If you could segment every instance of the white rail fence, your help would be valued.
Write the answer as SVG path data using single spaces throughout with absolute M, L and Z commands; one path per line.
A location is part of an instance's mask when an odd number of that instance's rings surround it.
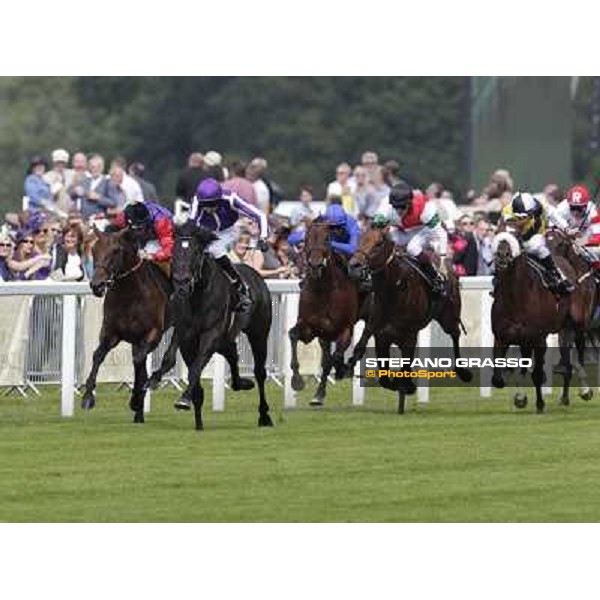
M 0 385 L 24 394 L 28 388 L 39 394 L 38 386 L 47 383 L 61 383 L 61 415 L 73 416 L 77 387 L 84 382 L 91 363 L 91 355 L 97 343 L 102 315 L 101 301 L 92 296 L 88 283 L 43 281 L 39 282 L 12 282 L 0 284 Z M 273 299 L 273 324 L 270 337 L 267 370 L 270 377 L 282 387 L 285 408 L 294 408 L 297 403 L 296 395 L 292 390 L 290 365 L 291 349 L 287 333 L 297 320 L 299 296 L 299 282 L 295 280 L 266 280 Z M 491 277 L 461 278 L 461 291 L 463 303 L 463 318 L 469 334 L 461 343 L 467 346 L 489 347 L 493 345 L 490 317 L 492 299 L 488 293 L 491 288 Z M 122 342 L 107 358 L 98 378 L 99 382 L 131 382 L 133 375 L 129 346 Z M 202 376 L 212 378 L 212 410 L 220 411 L 225 409 L 226 361 L 217 354 Z M 320 361 L 317 343 L 304 347 L 299 345 L 300 363 L 305 374 L 318 375 Z M 419 349 L 447 346 L 449 341 L 437 325 L 432 324 L 419 333 Z M 252 374 L 252 357 L 246 340 L 240 342 L 240 369 L 243 374 Z M 359 378 L 354 377 L 350 398 L 354 405 L 364 404 L 367 388 L 361 388 Z M 177 365 L 168 380 L 179 388 L 186 379 L 186 370 L 179 356 Z M 149 360 L 149 368 L 157 366 L 167 344 L 163 343 L 160 348 Z M 422 404 L 429 401 L 429 388 L 418 387 L 417 398 Z M 491 395 L 490 382 L 481 381 L 480 393 L 484 398 Z M 355 331 L 355 342 L 359 339 L 363 326 L 359 323 Z M 146 409 L 150 410 L 150 398 L 148 394 Z

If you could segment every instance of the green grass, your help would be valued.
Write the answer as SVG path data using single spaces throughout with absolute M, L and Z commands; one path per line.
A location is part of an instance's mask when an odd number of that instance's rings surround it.
M 173 390 L 153 394 L 153 410 L 144 426 L 131 424 L 125 393 L 101 386 L 96 410 L 85 414 L 79 409 L 73 419 L 60 419 L 58 389 L 46 389 L 43 398 L 24 401 L 14 397 L 0 398 L 0 521 L 551 521 L 600 521 L 600 405 L 595 398 L 589 405 L 577 400 L 566 410 L 549 398 L 547 415 L 537 416 L 531 407 L 520 413 L 511 408 L 508 393 L 495 393 L 494 399 L 479 399 L 477 390 L 453 391 L 434 389 L 427 409 L 416 408 L 412 399 L 404 416 L 395 415 L 396 396 L 383 390 L 369 390 L 365 408 L 351 408 L 349 382 L 331 386 L 326 409 L 308 409 L 307 404 L 313 387 L 299 395 L 299 409 L 283 411 L 281 389 L 269 387 L 275 428 L 256 428 L 256 393 L 227 393 L 227 411 L 219 415 L 205 410 L 205 431 L 198 435 L 193 429 L 192 416 L 172 410 Z

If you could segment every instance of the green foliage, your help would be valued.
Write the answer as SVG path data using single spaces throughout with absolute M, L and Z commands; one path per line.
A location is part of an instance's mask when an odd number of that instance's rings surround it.
M 465 182 L 464 135 L 466 86 L 464 78 L 348 77 L 214 77 L 192 78 L 127 77 L 31 78 L 15 77 L 0 79 L 0 207 L 15 208 L 22 193 L 23 176 L 29 155 L 41 152 L 48 154 L 54 147 L 100 152 L 109 158 L 117 154 L 146 161 L 150 178 L 156 181 L 163 196 L 172 196 L 175 178 L 190 151 L 216 149 L 226 156 L 249 158 L 260 153 L 269 160 L 271 177 L 280 183 L 292 198 L 302 183 L 312 183 L 320 194 L 334 176 L 336 164 L 342 161 L 358 162 L 364 149 L 375 149 L 383 160 L 394 158 L 420 184 L 436 178 L 457 191 Z

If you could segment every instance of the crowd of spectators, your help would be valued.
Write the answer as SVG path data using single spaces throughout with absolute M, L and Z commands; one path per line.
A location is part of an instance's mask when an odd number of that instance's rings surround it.
M 91 250 L 94 242 L 93 225 L 101 229 L 107 226 L 129 201 L 160 200 L 156 188 L 146 177 L 144 164 L 139 161 L 128 162 L 122 157 L 114 157 L 108 165 L 100 154 L 77 151 L 71 157 L 67 151 L 59 148 L 51 152 L 51 165 L 41 156 L 32 157 L 24 182 L 23 210 L 7 215 L 0 229 L 0 280 L 39 280 L 48 278 L 79 281 L 90 277 L 93 269 Z M 285 198 L 278 185 L 268 177 L 268 162 L 262 157 L 255 157 L 247 163 L 238 160 L 226 165 L 220 153 L 211 150 L 204 153 L 192 152 L 176 183 L 175 197 L 185 202 L 192 200 L 199 182 L 209 177 L 219 180 L 225 189 L 235 192 L 269 215 L 270 232 L 269 251 L 262 252 L 256 248 L 257 232 L 253 222 L 239 219 L 237 240 L 230 250 L 230 260 L 250 265 L 266 278 L 288 278 L 302 276 L 302 245 L 289 245 L 288 236 L 307 227 L 329 203 L 339 203 L 364 229 L 374 216 L 382 200 L 388 196 L 390 187 L 402 179 L 410 181 L 397 161 L 389 160 L 382 164 L 374 151 L 363 152 L 360 163 L 353 167 L 346 161 L 338 165 L 331 180 L 302 186 L 291 211 L 278 211 L 278 203 Z M 423 192 L 429 201 L 436 203 L 441 219 L 449 235 L 449 252 L 456 275 L 463 276 L 491 274 L 492 240 L 501 209 L 509 201 L 514 190 L 513 180 L 507 170 L 497 170 L 479 195 L 471 191 L 457 204 L 451 191 L 438 182 L 432 182 Z M 546 202 L 555 205 L 563 198 L 559 187 L 550 183 L 543 191 Z M 316 200 L 314 190 L 326 189 L 325 197 Z

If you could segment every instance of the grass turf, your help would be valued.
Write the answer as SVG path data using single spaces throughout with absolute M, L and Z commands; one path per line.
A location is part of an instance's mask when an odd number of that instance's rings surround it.
M 43 397 L 26 401 L 12 397 L 0 399 L 0 521 L 277 521 L 596 521 L 600 519 L 600 404 L 576 401 L 567 409 L 548 398 L 547 414 L 535 415 L 533 406 L 519 413 L 510 407 L 510 392 L 494 392 L 494 399 L 479 399 L 477 390 L 432 390 L 430 406 L 418 409 L 411 398 L 406 415 L 397 416 L 395 394 L 369 388 L 365 407 L 350 407 L 350 384 L 346 381 L 330 387 L 326 409 L 307 408 L 314 386 L 299 395 L 299 409 L 282 411 L 282 390 L 269 386 L 275 428 L 257 428 L 256 392 L 228 393 L 225 413 L 211 413 L 208 391 L 204 433 L 194 432 L 192 414 L 177 413 L 171 408 L 176 392 L 164 390 L 153 394 L 153 410 L 145 425 L 132 425 L 126 395 L 109 386 L 99 387 L 97 408 L 87 414 L 78 409 L 73 419 L 59 418 L 59 389 L 46 388 Z

